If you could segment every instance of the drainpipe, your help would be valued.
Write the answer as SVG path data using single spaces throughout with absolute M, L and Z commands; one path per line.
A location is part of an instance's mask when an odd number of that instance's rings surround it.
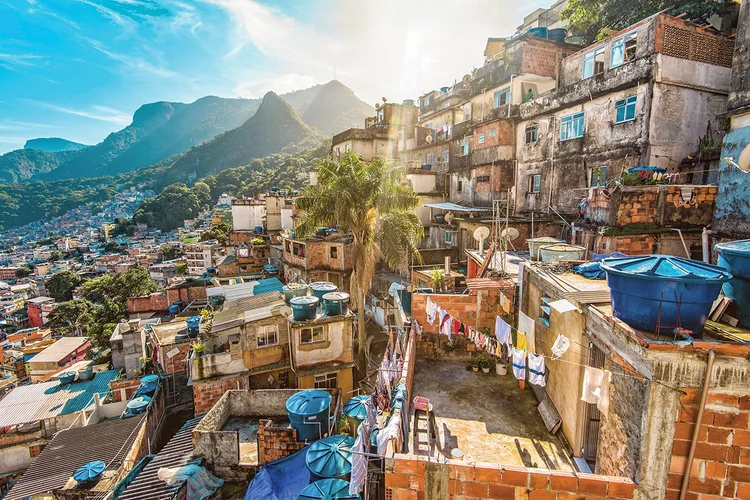
M 681 229 L 677 228 L 670 228 L 675 231 L 679 234 L 687 259 L 691 259 L 691 255 L 684 239 Z M 704 260 L 705 258 L 705 253 L 704 255 Z M 705 232 L 705 227 L 704 230 Z
M 513 88 L 514 75 L 511 75 L 510 84 L 510 92 L 508 102 L 507 113 L 507 117 L 510 118 L 511 112 L 512 99 L 514 91 Z
M 710 258 L 711 260 L 710 251 L 710 244 L 709 235 L 713 233 L 704 226 L 702 233 L 702 246 L 703 262 L 710 265 Z
M 680 491 L 679 500 L 684 500 L 686 496 L 690 477 L 690 473 L 695 453 L 695 449 L 698 441 L 698 437 L 707 400 L 709 388 L 711 380 L 712 369 L 715 358 L 715 352 L 709 349 L 708 353 L 706 373 L 702 393 L 700 404 L 691 441 L 685 473 Z

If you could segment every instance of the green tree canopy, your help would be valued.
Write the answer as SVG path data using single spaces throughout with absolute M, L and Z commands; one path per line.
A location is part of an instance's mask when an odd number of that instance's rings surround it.
M 66 336 L 82 336 L 87 334 L 88 326 L 92 320 L 91 312 L 94 306 L 91 302 L 85 299 L 76 299 L 58 304 L 49 315 L 47 325 L 54 332 Z
M 158 285 L 150 277 L 148 270 L 143 268 L 137 268 L 112 276 L 104 276 L 86 281 L 82 286 L 82 292 L 84 297 L 93 302 L 103 303 L 109 301 L 115 302 L 125 307 L 127 299 L 152 293 L 158 290 Z
M 62 302 L 72 300 L 72 291 L 81 284 L 82 278 L 77 274 L 71 271 L 63 271 L 55 274 L 46 282 L 46 287 L 51 297 L 55 299 L 56 302 Z
M 160 247 L 160 253 L 162 254 L 162 258 L 165 260 L 171 260 L 175 258 L 176 256 L 176 249 L 170 245 L 166 244 L 165 244 Z
M 23 278 L 27 277 L 33 273 L 34 271 L 30 264 L 29 264 L 25 262 L 16 270 L 16 278 Z
M 366 294 L 371 284 L 375 266 L 376 254 L 382 257 L 391 268 L 400 269 L 411 258 L 419 262 L 421 258 L 416 246 L 423 233 L 423 225 L 414 210 L 419 205 L 419 198 L 412 188 L 399 182 L 406 168 L 394 162 L 376 159 L 368 163 L 363 161 L 356 155 L 350 152 L 339 161 L 328 158 L 318 162 L 318 184 L 304 188 L 295 202 L 297 207 L 301 211 L 300 222 L 295 229 L 296 234 L 303 237 L 312 234 L 321 226 L 337 227 L 343 231 L 351 233 L 353 240 L 353 271 L 351 281 L 359 316 L 358 335 L 358 350 L 360 374 L 364 374 L 366 369 L 366 334 L 364 308 Z

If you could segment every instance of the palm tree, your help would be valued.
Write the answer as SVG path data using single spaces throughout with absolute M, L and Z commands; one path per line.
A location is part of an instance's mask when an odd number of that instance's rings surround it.
M 300 221 L 294 232 L 301 237 L 308 236 L 322 226 L 337 227 L 342 231 L 351 233 L 353 240 L 353 270 L 351 280 L 351 288 L 358 313 L 358 360 L 360 376 L 364 376 L 367 369 L 365 315 L 365 296 L 371 285 L 377 256 L 381 257 L 392 269 L 401 269 L 411 258 L 418 262 L 422 261 L 416 245 L 423 234 L 423 225 L 414 210 L 420 199 L 411 187 L 398 183 L 406 168 L 396 162 L 379 159 L 365 162 L 349 151 L 339 162 L 329 158 L 320 161 L 317 172 L 317 184 L 304 188 L 294 203 L 301 212 Z

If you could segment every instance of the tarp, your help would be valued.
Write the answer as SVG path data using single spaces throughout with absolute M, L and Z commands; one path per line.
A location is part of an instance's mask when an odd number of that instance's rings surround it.
M 301 450 L 285 458 L 263 465 L 249 485 L 243 500 L 296 500 L 301 491 L 311 482 L 310 472 L 306 465 L 305 460 L 309 445 Z

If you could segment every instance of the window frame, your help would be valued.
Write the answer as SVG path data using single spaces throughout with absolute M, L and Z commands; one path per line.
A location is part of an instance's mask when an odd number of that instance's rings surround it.
M 483 144 L 485 141 L 485 132 L 484 134 L 483 132 L 478 134 L 478 142 L 479 144 Z
M 463 185 L 463 181 L 461 180 L 457 180 L 457 192 L 462 192 Z
M 541 174 L 533 174 L 529 179 L 529 194 L 537 194 L 541 192 Z
M 449 161 L 449 150 L 443 150 L 441 153 L 441 159 L 442 163 L 448 163 Z
M 490 130 L 490 137 L 495 138 L 497 135 L 497 130 L 493 128 L 493 129 Z
M 564 141 L 571 140 L 583 137 L 585 134 L 585 112 L 580 112 L 568 115 L 561 118 L 560 129 L 560 134 L 559 138 L 561 142 Z M 571 132 L 574 133 L 578 130 L 576 124 L 580 119 L 580 135 L 569 135 Z
M 615 110 L 615 124 L 625 123 L 636 120 L 637 99 L 637 95 L 633 95 L 616 101 L 614 106 Z M 632 116 L 628 119 L 628 111 L 632 109 Z M 619 116 L 621 109 L 624 112 L 621 120 Z
M 314 375 L 314 381 L 313 379 L 315 389 L 338 389 L 337 381 L 338 383 L 338 372 L 330 372 L 324 374 Z M 333 382 L 333 387 L 331 387 L 331 382 Z
M 320 325 L 316 325 L 308 327 L 302 328 L 300 331 L 300 345 L 307 345 L 319 343 L 326 341 L 326 332 L 324 326 Z M 310 340 L 306 342 L 303 338 L 304 333 L 306 330 L 310 330 Z M 316 341 L 315 333 L 316 329 L 319 329 L 321 333 L 321 338 Z
M 434 154 L 432 153 L 427 153 L 426 156 L 426 164 L 430 165 L 434 165 Z
M 494 104 L 493 108 L 495 109 L 510 102 L 511 95 L 511 91 L 510 87 L 504 89 L 496 91 L 493 95 L 493 104 Z M 500 102 L 500 96 L 504 96 L 503 102 Z
M 430 104 L 431 100 L 431 96 L 425 96 L 424 103 L 425 106 L 428 106 Z
M 608 170 L 608 166 L 604 165 L 600 165 L 602 166 L 592 168 L 590 177 L 589 186 L 593 188 L 598 187 L 606 187 L 606 179 Z M 595 178 L 595 174 L 597 174 Z
M 445 231 L 445 236 L 444 240 L 446 245 L 448 245 L 452 246 L 454 240 L 452 231 Z
M 256 341 L 258 348 L 278 346 L 279 344 L 279 330 L 278 325 L 266 325 L 257 327 L 256 332 Z M 269 337 L 269 333 L 272 334 L 276 341 L 272 343 L 268 341 Z M 261 343 L 261 338 L 264 338 L 263 343 Z
M 637 49 L 638 31 L 637 29 L 618 37 L 611 42 L 610 55 L 610 69 L 618 67 L 633 61 L 635 58 L 635 53 Z M 622 51 L 619 56 L 620 60 L 618 61 L 615 60 L 615 50 L 620 47 Z M 633 53 L 632 57 L 628 57 L 628 49 L 631 48 Z M 628 43 L 634 41 L 636 43 L 630 47 L 628 47 Z
M 329 248 L 329 258 L 334 259 L 338 259 L 338 247 L 334 245 L 331 245 Z
M 606 45 L 602 45 L 592 49 L 584 53 L 582 61 L 582 79 L 586 79 L 604 73 L 605 69 L 603 66 L 602 69 L 599 73 L 596 70 L 596 60 L 597 56 L 601 55 L 606 53 Z M 590 68 L 591 73 L 587 75 L 587 66 L 590 61 Z
M 480 176 L 476 176 L 475 178 L 475 182 L 479 183 L 480 182 L 490 182 L 490 176 L 488 175 L 482 175 Z
M 469 154 L 470 151 L 469 146 L 469 141 L 467 140 L 464 140 L 460 141 L 459 146 L 461 150 L 461 156 L 465 156 Z
M 540 311 L 539 321 L 544 325 L 549 328 L 550 326 L 550 316 L 551 310 L 550 305 L 551 301 L 550 297 L 546 296 L 541 296 Z
M 525 127 L 525 140 L 524 144 L 535 144 L 538 140 L 538 124 L 533 124 Z M 529 133 L 532 132 L 533 140 L 529 142 Z

